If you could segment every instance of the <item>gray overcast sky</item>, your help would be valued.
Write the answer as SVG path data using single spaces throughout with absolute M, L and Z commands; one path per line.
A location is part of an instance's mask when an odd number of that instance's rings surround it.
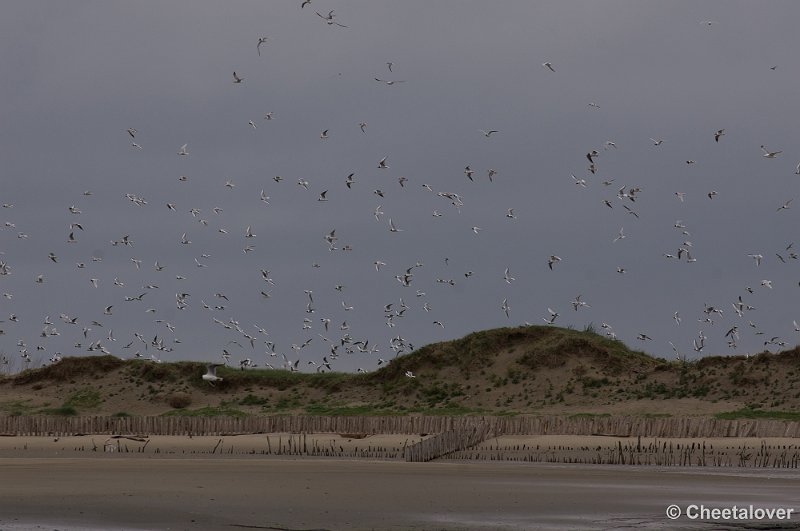
M 671 359 L 670 341 L 686 356 L 762 351 L 771 337 L 796 345 L 800 264 L 790 253 L 800 250 L 800 204 L 782 205 L 800 194 L 797 106 L 800 78 L 795 27 L 800 8 L 795 2 L 583 2 L 359 2 L 314 0 L 304 8 L 297 2 L 21 2 L 5 5 L 0 23 L 0 158 L 2 165 L 0 253 L 10 272 L 0 279 L 1 348 L 18 369 L 24 347 L 37 365 L 55 354 L 80 355 L 96 340 L 117 356 L 154 355 L 163 360 L 217 360 L 226 348 L 233 364 L 245 357 L 280 367 L 283 353 L 305 371 L 331 351 L 319 333 L 336 343 L 346 333 L 380 352 L 340 352 L 334 370 L 373 369 L 393 356 L 388 340 L 399 335 L 416 347 L 486 328 L 542 322 L 552 307 L 561 326 L 609 325 L 630 346 Z M 133 333 L 164 339 L 165 350 L 146 349 Z M 400 311 L 402 300 L 409 308 L 388 327 L 383 306 Z M 731 350 L 724 334 L 738 325 L 738 347 Z M 394 279 L 419 262 L 408 287 Z M 457 193 L 464 203 L 458 209 L 438 193 Z M 257 338 L 254 349 L 241 332 L 214 323 L 215 318 Z M 587 152 L 597 149 L 596 174 L 588 172 Z M 336 250 L 330 251 L 323 236 L 336 229 Z M 47 315 L 59 333 L 42 338 Z M 706 304 L 724 310 L 704 323 Z M 756 307 L 737 317 L 732 302 Z M 700 354 L 692 348 L 701 331 L 707 338 Z M 188 293 L 185 309 L 177 309 L 176 293 Z M 617 193 L 639 187 L 634 202 Z M 591 307 L 572 310 L 578 294 Z M 262 281 L 260 269 L 269 270 L 275 286 Z M 339 27 L 319 17 L 333 10 Z M 676 258 L 683 246 L 697 262 Z M 265 339 L 275 342 L 276 357 L 269 356 Z M 133 246 L 111 245 L 127 234 Z M 314 338 L 299 354 L 290 347 Z M 463 174 L 466 165 L 475 170 L 473 183 Z M 760 145 L 781 154 L 765 158 Z M 509 319 L 500 307 L 506 298 L 511 309 Z M 548 270 L 549 255 L 563 258 Z M 304 290 L 313 291 L 313 314 Z M 125 194 L 146 200 L 137 207 Z M 748 254 L 763 254 L 760 267 Z M 390 233 L 389 217 L 401 231 Z M 186 142 L 189 156 L 176 154 Z M 486 138 L 479 129 L 500 131 Z

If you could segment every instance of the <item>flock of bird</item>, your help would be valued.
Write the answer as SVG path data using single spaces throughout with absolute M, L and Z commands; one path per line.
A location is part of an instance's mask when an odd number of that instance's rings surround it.
M 15 265 L 15 246 L 36 236 L 37 227 L 16 226 L 14 198 L 2 205 L 7 220 L 0 230 L 0 287 L 5 315 L 0 315 L 0 362 L 7 367 L 23 368 L 60 361 L 64 355 L 99 353 L 150 361 L 200 356 L 214 359 L 203 378 L 211 384 L 222 379 L 215 374 L 218 366 L 282 368 L 291 371 L 334 371 L 346 365 L 363 372 L 382 366 L 391 358 L 414 350 L 417 336 L 430 337 L 402 324 L 408 315 L 422 316 L 431 328 L 446 329 L 447 317 L 436 313 L 437 298 L 427 292 L 450 287 L 466 290 L 476 272 L 443 256 L 410 259 L 399 265 L 382 256 L 388 249 L 414 252 L 405 220 L 411 215 L 429 217 L 431 225 L 444 216 L 459 216 L 471 208 L 468 198 L 476 185 L 502 187 L 502 174 L 493 168 L 474 170 L 466 152 L 450 188 L 443 189 L 425 182 L 424 177 L 394 174 L 392 154 L 377 156 L 370 163 L 377 178 L 351 172 L 321 184 L 309 178 L 270 177 L 260 190 L 250 190 L 235 198 L 235 208 L 253 219 L 245 227 L 229 228 L 221 221 L 228 207 L 186 208 L 197 192 L 188 175 L 171 176 L 185 187 L 180 197 L 147 197 L 131 192 L 118 199 L 120 209 L 131 206 L 144 221 L 156 209 L 165 209 L 178 220 L 157 230 L 172 236 L 179 258 L 165 260 L 152 250 L 140 253 L 139 240 L 148 238 L 147 231 L 134 229 L 106 243 L 93 239 L 93 191 L 85 190 L 78 199 L 65 200 L 64 248 L 41 249 L 34 271 Z M 310 193 L 316 200 L 297 202 L 292 208 L 317 216 L 312 210 L 362 188 L 375 202 L 362 212 L 352 212 L 355 224 L 377 223 L 386 236 L 369 250 L 375 256 L 363 265 L 380 276 L 353 287 L 333 281 L 323 292 L 310 288 L 303 273 L 280 279 L 267 264 L 272 258 L 255 243 L 282 236 L 273 230 L 267 235 L 259 222 L 262 210 L 272 208 L 276 193 L 287 202 L 286 186 Z M 695 309 L 699 331 L 688 346 L 668 341 L 677 358 L 685 360 L 690 350 L 702 356 L 715 323 L 732 314 L 737 318 L 717 333 L 735 350 L 745 329 L 764 338 L 764 346 L 784 347 L 795 340 L 789 334 L 800 331 L 796 320 L 778 335 L 765 333 L 752 316 L 756 308 L 747 299 L 756 290 L 773 290 L 773 281 L 763 278 L 755 287 L 745 286 L 728 303 Z M 570 300 L 542 301 L 539 316 L 516 317 L 513 302 L 528 297 L 515 289 L 516 276 L 558 275 L 565 262 L 581 260 L 555 249 L 543 249 L 538 258 L 543 269 L 534 274 L 530 264 L 510 264 L 496 274 L 496 281 L 507 290 L 483 301 L 511 324 L 561 325 L 559 306 L 576 315 L 593 307 L 578 287 Z M 598 212 L 619 211 L 634 224 L 644 214 L 638 206 L 647 189 L 621 184 L 603 172 L 602 160 L 629 147 L 608 139 L 600 145 L 583 147 L 584 154 L 569 164 L 586 166 L 581 177 L 566 169 L 564 193 L 604 191 L 596 201 Z M 54 307 L 41 316 L 39 337 L 22 337 L 17 331 L 21 313 L 13 309 L 17 299 L 41 295 L 35 289 L 57 290 L 81 284 L 104 300 L 88 315 L 71 315 Z M 304 315 L 296 330 L 274 330 L 269 325 L 270 316 L 286 310 L 270 305 L 280 284 L 291 284 Z M 313 269 L 337 269 L 336 253 L 354 252 L 347 230 L 332 227 L 317 236 L 329 259 L 313 261 Z M 679 243 L 663 252 L 663 259 L 687 265 L 698 261 L 703 251 L 694 245 L 688 225 L 678 218 L 673 225 Z M 259 316 L 236 315 L 236 301 L 212 282 L 251 284 L 253 293 L 265 306 Z M 236 240 L 244 267 L 228 269 L 215 263 L 216 256 L 208 244 L 207 232 Z M 146 157 L 151 149 L 145 126 L 122 124 L 115 133 L 137 156 Z M 485 234 L 483 226 L 464 221 L 463 234 L 473 239 L 476 251 L 497 249 L 503 236 Z M 193 334 L 197 328 L 220 338 L 203 353 L 182 351 L 181 334 Z M 380 315 L 389 335 L 372 330 L 352 330 L 350 316 L 359 312 Z M 369 81 L 390 92 L 413 79 L 395 79 L 395 62 L 385 61 L 385 70 Z M 281 112 L 261 111 L 263 118 L 242 120 L 243 128 L 280 127 Z M 311 19 L 338 30 L 354 31 L 351 25 L 340 23 L 335 10 L 311 12 Z M 126 316 L 132 311 L 151 315 L 154 328 L 134 330 L 127 323 L 129 317 L 116 317 L 124 307 Z M 105 274 L 104 255 L 129 253 L 127 268 Z M 486 143 L 503 142 L 503 128 L 475 128 L 474 135 Z M 497 205 L 498 217 L 510 224 L 520 223 L 521 206 Z M 405 212 L 384 210 L 387 195 L 408 194 Z M 273 39 L 267 36 L 253 36 L 256 57 L 268 58 Z M 791 241 L 774 254 L 782 264 L 800 263 Z M 191 141 L 172 147 L 172 157 L 191 160 L 195 154 Z M 706 135 L 711 146 L 725 143 L 729 128 L 715 128 Z M 187 292 L 184 280 L 201 271 L 208 285 Z M 403 295 L 387 300 L 375 300 L 386 283 L 400 288 Z M 247 73 L 236 69 L 229 78 L 232 91 L 249 83 Z M 375 293 L 371 307 L 355 307 L 348 295 L 359 289 L 359 298 Z M 367 120 L 354 116 L 349 127 L 359 135 L 371 135 Z M 543 61 L 540 75 L 557 77 L 563 70 L 558 63 Z M 418 194 L 440 202 L 432 212 L 420 213 Z M 333 127 L 313 131 L 319 142 L 330 142 L 338 131 Z M 606 242 L 621 247 L 628 238 L 624 224 Z M 642 138 L 642 149 L 660 150 L 668 139 Z M 83 259 L 72 263 L 61 257 L 85 242 Z M 781 159 L 783 151 L 759 146 L 764 160 Z M 764 252 L 744 252 L 758 269 L 766 259 Z M 236 179 L 226 178 L 220 193 L 235 193 Z M 792 208 L 792 197 L 777 202 L 777 214 Z M 602 321 L 601 333 L 617 339 L 615 327 Z M 669 200 L 684 204 L 688 194 L 678 189 Z M 702 199 L 713 204 L 722 192 L 710 189 Z M 175 294 L 167 308 L 162 294 L 152 307 L 155 292 Z M 641 342 L 654 341 L 647 330 L 631 335 Z M 679 310 L 671 314 L 675 327 L 686 326 Z M 305 267 L 309 253 L 301 252 L 295 268 Z M 189 313 L 191 326 L 175 324 Z M 298 6 L 305 14 L 312 0 L 304 0 Z M 341 359 L 363 354 L 354 365 Z M 626 275 L 629 267 L 620 264 L 615 273 Z M 592 101 L 587 106 L 595 111 L 601 107 Z M 278 335 L 295 340 L 276 341 Z M 686 157 L 686 166 L 698 163 Z

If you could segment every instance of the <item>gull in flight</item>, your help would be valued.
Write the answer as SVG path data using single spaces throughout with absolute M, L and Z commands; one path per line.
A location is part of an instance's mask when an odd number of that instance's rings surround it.
M 720 137 L 725 135 L 724 131 L 725 131 L 724 127 L 723 129 L 717 130 L 714 135 L 715 142 L 719 142 Z
M 550 270 L 552 270 L 554 264 L 563 260 L 559 257 L 555 255 L 550 255 L 548 259 L 548 266 Z
M 544 62 L 546 63 L 542 63 L 542 66 L 549 69 L 550 71 L 555 72 L 554 68 L 551 62 Z
M 374 78 L 376 81 L 384 83 L 389 86 L 393 85 L 397 83 L 402 83 L 406 81 L 404 80 L 386 80 L 378 78 Z
M 387 157 L 383 157 L 379 162 L 378 167 L 380 169 L 386 169 L 390 168 L 386 165 L 386 161 Z
M 549 314 L 550 314 L 549 318 L 543 318 L 543 319 L 546 323 L 550 325 L 554 324 L 554 323 L 556 319 L 559 315 L 559 313 L 555 311 L 548 307 L 547 309 Z
M 466 166 L 464 170 L 464 172 L 467 177 L 470 181 L 474 181 L 472 175 L 474 174 L 474 170 L 471 169 L 470 166 Z M 800 164 L 798 166 L 800 169 Z
M 224 364 L 212 364 L 207 364 L 207 372 L 202 376 L 202 380 L 206 381 L 213 385 L 213 382 L 220 381 L 224 379 L 216 375 L 216 371 L 218 367 L 222 366 Z
M 185 156 L 189 154 L 188 149 L 188 144 L 183 144 L 180 149 L 177 153 L 179 154 L 177 155 Z
M 591 306 L 587 303 L 586 302 L 581 300 L 581 295 L 578 295 L 572 303 L 574 310 L 577 311 L 579 307 L 581 307 L 590 308 Z
M 334 17 L 335 17 L 334 10 L 331 10 L 327 15 L 323 15 L 318 12 L 315 13 L 321 18 L 325 20 L 328 25 L 332 25 L 334 24 L 338 26 L 346 28 L 347 26 L 341 24 L 337 22 L 335 22 Z
M 501 308 L 504 312 L 506 315 L 508 319 L 509 316 L 510 307 L 508 304 L 507 299 L 503 299 L 503 302 Z
M 767 149 L 764 145 L 760 146 L 763 152 L 764 152 L 763 157 L 768 158 L 774 158 L 778 155 L 782 153 L 782 151 L 776 151 L 772 152 Z
M 572 173 L 571 176 L 575 182 L 575 184 L 585 188 L 587 187 L 587 181 L 584 179 L 579 179 L 575 177 Z
M 389 228 L 390 232 L 400 232 L 404 230 L 405 229 L 397 229 L 394 224 L 391 218 L 389 218 Z
M 505 282 L 509 285 L 512 281 L 516 280 L 515 278 L 510 276 L 509 273 L 509 268 L 505 268 L 504 277 Z
M 491 134 L 499 132 L 498 130 L 491 130 L 487 131 L 482 129 L 478 130 L 486 137 L 489 138 Z
M 242 82 L 243 80 L 234 70 L 233 74 L 234 80 L 233 82 L 237 84 L 243 83 Z
M 260 37 L 258 40 L 257 49 L 259 57 L 260 55 L 260 46 L 268 41 L 268 37 Z
M 617 237 L 613 239 L 612 243 L 625 238 L 625 236 L 623 230 L 625 228 L 621 227 L 619 233 Z
M 651 137 L 650 140 L 653 142 L 654 146 L 660 146 L 663 144 L 664 140 L 662 139 L 655 139 Z
M 789 208 L 789 206 L 793 199 L 789 199 L 789 200 L 785 202 L 782 206 L 777 209 L 776 211 L 779 212 L 782 210 L 790 209 Z

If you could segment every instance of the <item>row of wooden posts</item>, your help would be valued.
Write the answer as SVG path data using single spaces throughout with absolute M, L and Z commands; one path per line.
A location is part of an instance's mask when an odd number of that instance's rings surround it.
M 409 462 L 425 462 L 446 456 L 455 452 L 466 450 L 484 441 L 489 434 L 489 430 L 484 426 L 477 426 L 470 430 L 451 430 L 440 433 L 404 448 L 404 459 Z
M 49 436 L 67 436 L 79 434 L 96 434 L 177 435 L 210 436 L 253 433 L 337 433 L 374 434 L 438 434 L 451 431 L 467 433 L 477 429 L 493 435 L 601 435 L 624 437 L 639 436 L 648 437 L 697 438 L 720 437 L 800 437 L 800 422 L 757 419 L 727 420 L 703 417 L 670 418 L 652 418 L 617 416 L 566 417 L 562 416 L 526 416 L 508 417 L 486 416 L 309 416 L 276 415 L 243 417 L 127 417 L 93 416 L 62 417 L 52 416 L 0 416 L 0 435 Z
M 368 436 L 354 444 L 351 438 L 345 444 L 344 437 L 331 437 L 303 434 L 264 434 L 259 437 L 260 444 L 241 444 L 237 437 L 211 438 L 207 447 L 161 449 L 153 439 L 133 436 L 113 436 L 100 443 L 93 437 L 79 437 L 80 444 L 72 448 L 73 452 L 147 453 L 151 455 L 208 457 L 212 455 L 229 456 L 274 456 L 426 461 L 442 458 L 454 461 L 494 461 L 540 463 L 678 467 L 768 468 L 800 469 L 800 443 L 762 440 L 758 443 L 736 439 L 693 440 L 626 439 L 604 438 L 589 444 L 569 445 L 561 444 L 521 443 L 517 440 L 490 437 L 481 441 L 488 434 L 478 429 L 468 432 L 452 431 L 428 437 L 415 444 L 408 439 L 387 444 L 376 443 Z M 61 455 L 68 455 L 69 448 L 61 447 Z M 20 449 L 28 450 L 25 442 Z

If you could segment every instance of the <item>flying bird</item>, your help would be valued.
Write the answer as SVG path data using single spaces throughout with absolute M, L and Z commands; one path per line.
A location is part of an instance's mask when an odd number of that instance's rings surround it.
M 258 40 L 257 49 L 259 57 L 260 55 L 260 46 L 268 41 L 268 37 L 260 37 Z
M 212 386 L 214 382 L 223 381 L 223 378 L 216 375 L 217 368 L 224 365 L 222 364 L 207 364 L 207 370 L 206 374 L 202 375 L 202 380 L 209 382 Z
M 403 83 L 406 81 L 404 80 L 386 80 L 379 78 L 374 78 L 376 82 L 377 81 L 385 84 L 391 86 L 397 83 Z

